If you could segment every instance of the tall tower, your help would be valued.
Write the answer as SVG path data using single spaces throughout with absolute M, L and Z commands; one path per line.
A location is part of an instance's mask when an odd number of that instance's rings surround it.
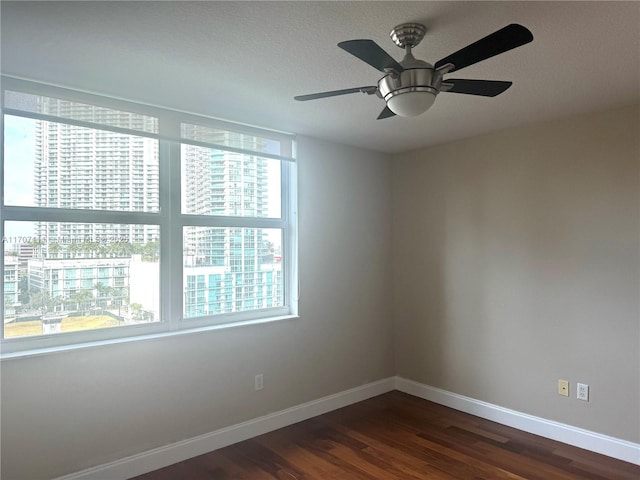
M 34 169 L 34 206 L 45 207 L 123 211 L 157 211 L 159 207 L 158 141 L 150 138 L 107 131 L 48 121 L 37 121 L 35 135 L 36 151 Z M 101 238 L 127 238 L 132 243 L 144 243 L 158 239 L 158 227 L 142 225 L 118 225 L 59 222 L 42 223 L 37 222 L 35 234 L 52 242 L 94 242 Z M 50 98 L 40 98 L 40 111 L 45 114 L 128 128 L 144 129 L 142 116 L 126 116 L 117 111 Z
M 189 268 L 194 280 L 187 279 L 186 306 L 188 315 L 190 306 L 197 304 L 193 310 L 194 314 L 229 312 L 271 306 L 267 304 L 266 297 L 271 297 L 269 303 L 274 302 L 273 295 L 259 295 L 267 274 L 260 268 L 264 262 L 266 238 L 265 232 L 259 228 L 230 228 L 197 227 L 187 229 L 184 238 L 187 255 L 185 268 Z M 183 194 L 183 213 L 208 215 L 268 217 L 269 186 L 267 160 L 257 156 L 183 145 L 182 149 L 184 185 L 189 186 Z M 219 138 L 207 139 L 213 143 L 232 145 L 248 150 L 261 151 L 260 139 L 232 132 L 219 132 Z M 191 295 L 190 280 L 194 289 L 210 289 L 209 280 L 205 277 L 198 288 L 198 272 L 206 272 L 217 279 L 214 295 L 217 301 L 207 302 L 204 295 Z M 218 267 L 215 271 L 209 267 Z
M 260 157 L 184 145 L 182 149 L 184 185 L 188 186 L 183 196 L 183 213 L 202 215 L 210 215 L 264 217 L 268 216 L 268 192 L 267 161 Z M 218 229 L 209 228 L 197 230 L 185 236 L 185 248 L 194 258 L 194 264 L 213 265 L 233 265 L 222 261 L 226 256 L 231 262 L 233 256 L 232 247 L 238 248 L 246 244 L 253 244 L 253 257 L 257 256 L 258 248 L 263 242 L 263 235 L 261 229 Z M 255 143 L 260 141 L 254 137 L 230 132 L 219 132 L 220 138 L 214 143 L 240 145 L 249 150 L 257 150 Z M 245 261 L 251 260 L 245 256 Z

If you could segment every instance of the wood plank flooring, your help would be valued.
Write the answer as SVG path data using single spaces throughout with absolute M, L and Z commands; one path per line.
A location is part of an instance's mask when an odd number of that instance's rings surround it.
M 443 480 L 465 479 L 474 480 L 569 480 L 578 479 L 601 480 L 640 480 L 640 467 L 530 434 L 445 407 L 400 392 L 394 391 L 264 435 L 137 477 L 136 480 L 194 480 L 199 479 L 232 480 L 368 480 L 375 479 L 422 480 L 426 479 Z

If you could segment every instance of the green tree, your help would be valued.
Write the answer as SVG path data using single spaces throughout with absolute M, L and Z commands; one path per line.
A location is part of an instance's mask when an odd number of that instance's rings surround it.
M 275 246 L 272 241 L 265 241 L 261 250 L 262 263 L 273 263 L 274 260 Z
M 58 255 L 61 250 L 61 248 L 60 244 L 56 242 L 53 242 L 48 245 L 48 255 L 51 255 L 52 258 L 58 258 Z
M 96 249 L 96 254 L 97 258 L 107 258 L 108 254 L 108 249 L 106 245 L 102 244 L 98 244 L 97 251 Z
M 142 311 L 142 305 L 138 303 L 133 303 L 129 305 L 132 311 L 132 319 L 137 321 L 142 320 L 143 316 Z
M 52 308 L 52 299 L 48 291 L 42 290 L 36 290 L 31 296 L 31 300 L 29 306 L 33 309 L 40 310 L 42 316 Z
M 100 244 L 96 242 L 85 242 L 81 245 L 83 250 L 86 255 L 87 256 L 94 259 L 100 250 Z
M 268 254 L 274 254 L 275 252 L 275 246 L 273 243 L 273 242 L 267 240 L 265 243 L 265 247 Z
M 96 293 L 96 305 L 104 309 L 108 307 L 112 302 L 112 298 L 114 294 L 114 290 L 112 287 L 105 285 L 101 282 L 97 282 L 94 286 Z
M 115 287 L 110 289 L 111 298 L 114 306 L 118 306 L 127 305 L 129 302 L 129 291 L 128 287 Z
M 94 298 L 92 291 L 85 289 L 75 291 L 71 296 L 71 299 L 76 306 L 77 310 L 82 311 L 88 310 L 93 302 Z
M 160 246 L 158 241 L 152 241 L 145 244 L 142 249 L 143 260 L 152 262 L 158 260 L 159 256 L 159 250 Z
M 111 242 L 107 247 L 107 251 L 109 256 L 117 258 L 123 258 L 130 257 L 133 252 L 134 252 L 134 248 L 132 244 L 127 242 Z
M 71 258 L 77 258 L 77 254 L 82 251 L 82 247 L 80 243 L 72 242 L 67 246 L 66 251 L 71 254 Z
M 44 241 L 39 238 L 35 238 L 29 242 L 29 246 L 33 247 L 34 251 L 34 254 L 35 258 L 42 258 L 42 246 L 44 245 Z
M 19 300 L 22 305 L 28 305 L 31 300 L 31 295 L 29 291 L 28 284 L 28 276 L 23 276 L 19 281 L 18 287 L 19 291 Z
M 57 310 L 57 307 L 64 305 L 64 301 L 63 297 L 58 295 L 58 296 L 52 298 L 50 303 L 50 307 L 55 311 Z

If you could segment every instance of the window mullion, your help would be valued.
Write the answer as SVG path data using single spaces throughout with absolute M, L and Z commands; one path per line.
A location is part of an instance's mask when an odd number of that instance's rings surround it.
M 283 248 L 284 300 L 284 304 L 290 308 L 290 313 L 297 314 L 298 281 L 297 244 L 297 205 L 295 201 L 297 197 L 296 187 L 297 183 L 297 165 L 294 163 L 283 165 L 282 180 L 282 198 L 283 220 L 287 223 L 284 229 Z
M 161 264 L 161 298 L 163 309 L 163 320 L 168 322 L 170 331 L 180 329 L 180 321 L 182 317 L 182 260 L 182 227 L 180 222 L 181 206 L 181 170 L 180 147 L 178 143 L 167 140 L 160 140 L 160 156 L 162 199 L 161 205 L 163 222 L 161 229 L 166 248 L 162 249 Z M 180 118 L 176 115 L 169 113 L 161 118 L 160 133 L 163 138 L 176 138 L 180 131 Z
M 286 219 L 282 218 L 245 217 L 203 216 L 205 215 L 183 215 L 180 216 L 180 223 L 185 226 L 206 226 L 217 227 L 240 228 L 285 228 L 287 224 Z
M 170 301 L 169 319 L 172 331 L 180 328 L 181 324 L 183 308 L 183 297 L 182 293 L 183 285 L 183 260 L 181 252 L 183 251 L 183 229 L 180 221 L 181 199 L 181 166 L 180 145 L 174 142 L 168 142 L 169 148 L 169 160 L 171 205 L 171 209 L 169 219 L 170 224 L 168 230 L 172 250 L 169 256 L 170 268 L 170 275 L 164 277 L 164 282 L 168 284 Z
M 2 249 L 0 252 L 0 278 L 1 282 L 0 295 L 0 304 L 2 309 L 0 317 L 4 324 L 4 317 L 5 313 L 4 306 L 4 265 L 5 261 L 4 254 L 4 246 L 5 244 L 3 208 L 4 204 L 4 181 L 0 181 L 0 238 L 2 241 Z M 0 155 L 0 178 L 4 178 L 4 161 L 5 157 L 4 153 L 5 149 L 4 136 L 4 114 L 0 114 L 0 148 L 2 148 L 2 155 Z M 0 328 L 0 340 L 4 339 L 4 328 Z M 2 98 L 4 98 L 4 89 L 2 92 Z
M 3 219 L 6 221 L 37 221 L 87 223 L 124 223 L 154 225 L 158 224 L 159 218 L 159 213 L 96 210 L 37 207 L 15 206 L 5 206 L 3 209 Z

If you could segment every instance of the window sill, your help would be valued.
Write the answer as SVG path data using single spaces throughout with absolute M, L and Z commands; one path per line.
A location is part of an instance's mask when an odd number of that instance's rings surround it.
M 183 329 L 157 333 L 132 336 L 67 345 L 25 350 L 0 354 L 0 361 L 16 359 L 28 357 L 34 357 L 67 352 L 77 350 L 107 346 L 118 344 L 165 338 L 179 336 L 197 334 L 217 330 L 224 330 L 233 328 L 264 324 L 286 320 L 292 320 L 299 319 L 300 315 L 289 314 L 280 316 L 249 320 Z

